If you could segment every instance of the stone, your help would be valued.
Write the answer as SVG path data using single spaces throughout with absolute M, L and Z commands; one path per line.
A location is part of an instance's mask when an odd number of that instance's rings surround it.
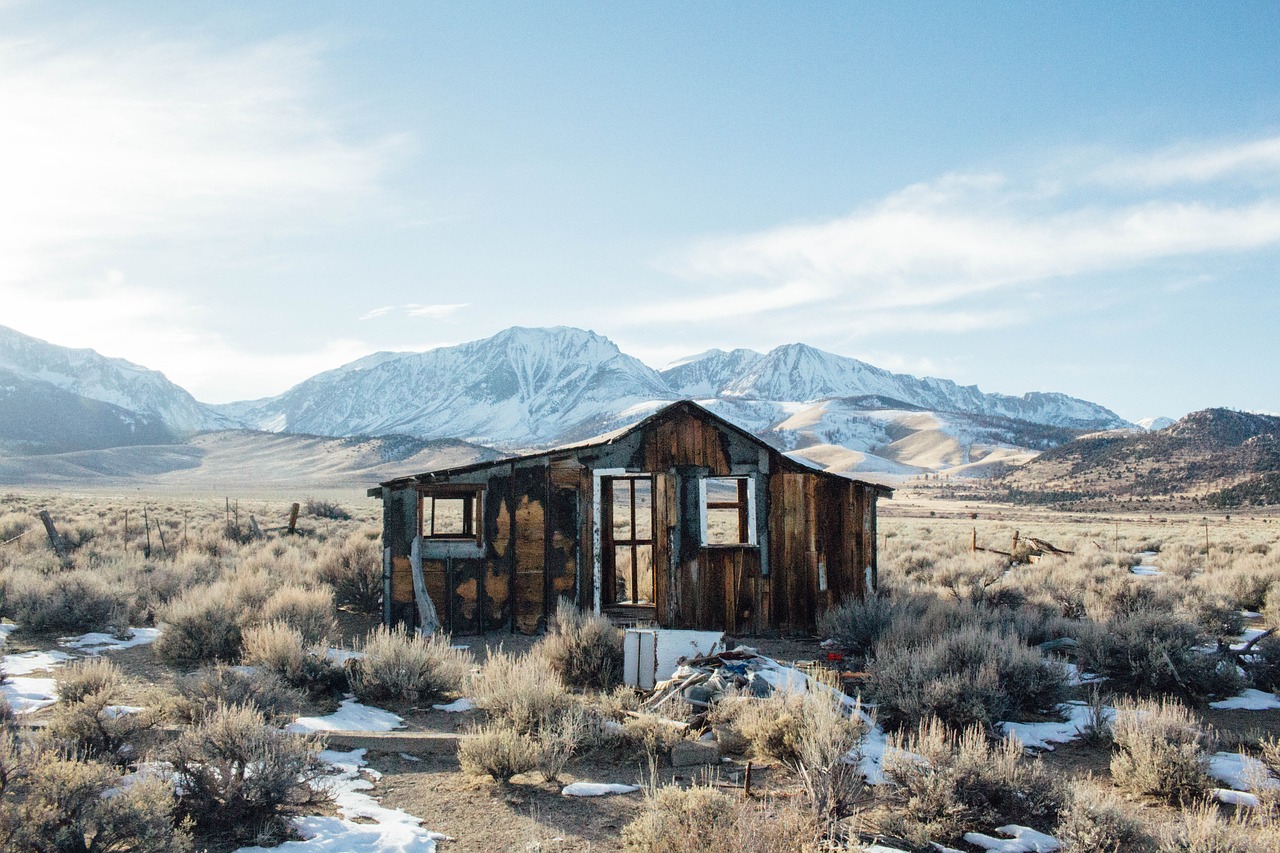
M 672 767 L 682 767 L 717 764 L 720 762 L 720 750 L 715 743 L 684 741 L 673 746 L 670 755 Z

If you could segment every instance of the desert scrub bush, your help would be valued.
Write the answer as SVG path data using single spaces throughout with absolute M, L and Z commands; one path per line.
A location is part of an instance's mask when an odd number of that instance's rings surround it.
M 1056 662 L 1043 659 L 1038 649 L 1027 647 L 1016 634 L 970 626 L 920 645 L 899 645 L 889 638 L 880 642 L 868 667 L 871 674 L 870 691 L 877 702 L 879 720 L 891 728 L 911 727 L 932 716 L 955 729 L 978 723 L 990 732 L 995 723 L 1054 708 L 1062 699 L 1066 688 L 1066 671 Z
M 362 648 L 363 657 L 353 661 L 349 673 L 350 688 L 362 699 L 373 701 L 393 700 L 409 703 L 456 693 L 461 689 L 471 668 L 471 657 L 464 650 L 452 649 L 449 636 L 437 634 L 428 637 L 380 626 L 367 636 Z
M 1153 795 L 1175 804 L 1188 804 L 1204 796 L 1210 787 L 1207 772 L 1208 763 L 1205 748 L 1208 736 L 1186 707 L 1166 697 L 1158 701 L 1121 699 L 1116 706 L 1116 714 L 1111 726 L 1114 748 L 1110 766 L 1114 784 L 1135 793 Z
M 641 711 L 635 716 L 628 716 L 623 720 L 621 730 L 616 733 L 622 746 L 631 751 L 645 756 L 654 763 L 661 756 L 668 754 L 675 745 L 692 738 L 693 734 L 687 727 L 681 726 L 679 722 L 658 714 Z M 678 710 L 672 716 L 679 716 Z
M 693 853 L 723 848 L 735 822 L 736 805 L 732 797 L 709 786 L 696 785 L 686 789 L 673 786 L 659 787 L 648 792 L 642 813 L 622 830 L 623 848 L 630 853 Z
M 806 798 L 813 813 L 825 820 L 837 820 L 849 814 L 862 791 L 862 776 L 857 763 L 849 758 L 858 748 L 866 731 L 865 725 L 852 714 L 847 715 L 842 696 L 826 691 L 810 691 L 803 696 L 799 745 L 792 767 L 801 780 Z
M 242 636 L 237 613 L 221 585 L 190 590 L 164 607 L 160 615 L 164 627 L 154 646 L 155 653 L 165 662 L 176 665 L 187 665 L 218 661 L 234 661 L 240 655 Z
M 472 730 L 470 736 L 460 741 L 458 747 L 459 763 L 464 772 L 473 775 L 488 775 L 504 783 L 516 775 L 526 773 L 536 768 L 538 747 L 532 735 L 518 730 L 506 720 L 479 726 Z
M 75 704 L 90 695 L 98 693 L 112 693 L 118 688 L 122 677 L 119 668 L 109 659 L 102 657 L 93 657 L 70 662 L 54 672 L 59 701 L 66 704 Z
M 262 623 L 283 623 L 299 632 L 304 643 L 308 646 L 327 643 L 336 627 L 335 611 L 332 588 L 325 587 L 308 589 L 293 585 L 286 585 L 277 589 L 263 604 L 255 621 Z
M 894 734 L 882 763 L 887 783 L 876 788 L 877 799 L 888 808 L 880 822 L 882 831 L 925 847 L 932 841 L 957 842 L 965 831 L 976 830 L 988 832 L 1004 824 L 1020 824 L 1048 832 L 1056 825 L 1063 803 L 1063 792 L 1057 780 L 1037 761 L 1025 760 L 1021 743 L 1012 735 L 992 745 L 979 725 L 971 726 L 958 735 L 944 726 L 937 718 L 922 721 L 914 732 Z
M 536 645 L 537 651 L 566 683 L 572 686 L 608 690 L 618 684 L 621 679 L 623 664 L 623 633 L 603 615 L 584 613 L 570 602 L 560 599 L 552 629 Z
M 199 722 L 216 709 L 220 703 L 230 706 L 248 706 L 263 714 L 270 722 L 278 723 L 295 717 L 303 705 L 303 695 L 291 688 L 274 672 L 261 669 L 251 669 L 218 665 L 181 676 L 176 681 L 178 700 L 174 711 L 178 718 L 193 722 Z
M 814 853 L 845 848 L 825 841 L 826 824 L 793 800 L 769 799 L 757 802 L 733 797 L 704 784 L 684 789 L 675 786 L 651 787 L 647 792 L 641 812 L 622 832 L 623 849 L 629 853 L 705 853 L 709 851 L 732 850 L 744 853 Z
M 915 600 L 904 598 L 891 598 L 885 595 L 874 595 L 862 599 L 850 598 L 843 603 L 826 611 L 819 619 L 818 628 L 821 635 L 833 640 L 848 653 L 860 659 L 865 658 L 882 638 L 894 625 L 918 615 L 915 611 L 923 609 Z
M 305 512 L 308 516 L 333 520 L 349 520 L 353 517 L 335 502 L 326 500 L 308 498 L 305 505 Z
M 1078 661 L 1084 669 L 1108 677 L 1121 689 L 1144 694 L 1183 694 L 1198 698 L 1237 694 L 1244 684 L 1231 657 L 1203 653 L 1200 648 L 1208 640 L 1196 627 L 1167 613 L 1145 611 L 1115 618 L 1105 623 L 1082 623 L 1078 632 Z
M 155 727 L 160 719 L 159 714 L 149 709 L 113 705 L 110 692 L 104 690 L 84 696 L 75 702 L 60 701 L 49 720 L 44 734 L 69 754 L 124 764 L 135 752 L 134 743 L 137 737 Z
M 1156 842 L 1139 821 L 1132 816 L 1125 804 L 1116 797 L 1114 790 L 1090 779 L 1072 783 L 1068 789 L 1057 827 L 1053 834 L 1062 844 L 1062 853 L 1156 853 Z
M 327 798 L 310 784 L 321 776 L 323 764 L 318 760 L 319 744 L 312 738 L 288 733 L 268 726 L 262 714 L 251 707 L 220 705 L 201 722 L 185 731 L 169 749 L 168 757 L 181 781 L 180 810 L 201 829 L 237 839 L 283 839 L 289 833 L 285 817 L 297 808 Z
M 307 647 L 303 636 L 298 630 L 286 623 L 276 621 L 245 629 L 243 633 L 243 661 L 250 665 L 263 667 L 277 674 L 287 683 L 315 695 L 321 695 L 341 689 L 346 683 L 346 676 L 343 670 L 327 659 L 325 647 Z
M 191 840 L 185 826 L 176 825 L 174 794 L 170 785 L 158 779 L 142 779 L 122 787 L 120 773 L 104 764 L 48 754 L 25 756 L 23 771 L 7 777 L 0 789 L 0 848 L 13 853 L 40 853 L 129 851 L 133 853 L 181 853 L 191 849 Z
M 1230 818 L 1224 817 L 1216 805 L 1210 802 L 1201 802 L 1180 812 L 1173 823 L 1161 828 L 1159 853 L 1271 853 L 1280 848 L 1280 835 L 1274 826 L 1251 824 L 1241 812 Z
M 498 650 L 490 653 L 480 670 L 471 680 L 469 692 L 478 707 L 487 712 L 491 717 L 504 719 L 521 732 L 532 732 L 541 719 L 553 717 L 569 705 L 572 700 L 561 678 L 541 656 L 533 653 L 517 656 Z
M 79 633 L 117 629 L 127 606 L 120 593 L 94 572 L 74 570 L 45 575 L 29 570 L 17 570 L 11 572 L 5 585 L 4 614 L 30 630 L 44 632 Z
M 379 539 L 370 537 L 368 531 L 350 535 L 341 545 L 328 547 L 317 555 L 314 570 L 316 580 L 331 587 L 334 591 L 337 605 L 347 607 L 356 612 L 374 615 L 381 614 L 383 590 L 382 550 Z M 373 536 L 380 535 L 374 530 Z

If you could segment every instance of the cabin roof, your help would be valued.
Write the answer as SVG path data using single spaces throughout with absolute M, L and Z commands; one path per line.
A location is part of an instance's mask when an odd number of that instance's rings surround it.
M 659 409 L 635 423 L 585 440 L 557 446 L 546 450 L 436 470 L 392 479 L 368 490 L 369 497 L 380 497 L 382 487 L 403 488 L 444 476 L 451 476 L 569 452 L 607 446 L 649 426 L 683 412 L 709 421 L 719 428 L 737 435 L 769 452 L 777 465 L 794 473 L 808 473 L 855 482 L 873 488 L 886 497 L 891 496 L 894 490 L 890 487 L 831 473 L 804 461 L 794 459 L 782 453 L 749 431 L 738 426 L 697 403 L 687 399 L 674 402 Z

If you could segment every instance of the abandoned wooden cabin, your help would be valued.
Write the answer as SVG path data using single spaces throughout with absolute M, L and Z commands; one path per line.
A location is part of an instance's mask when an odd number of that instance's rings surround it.
M 749 634 L 814 630 L 819 614 L 849 596 L 861 596 L 876 587 L 876 500 L 893 490 L 814 469 L 787 457 L 755 436 L 690 401 L 680 401 L 612 435 L 558 449 L 394 479 L 368 492 L 383 501 L 384 622 L 470 635 L 499 629 L 532 634 L 544 630 L 561 597 L 621 622 Z

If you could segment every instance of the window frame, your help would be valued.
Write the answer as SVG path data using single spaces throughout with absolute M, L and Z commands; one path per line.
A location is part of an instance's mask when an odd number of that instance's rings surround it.
M 704 548 L 743 548 L 758 547 L 756 508 L 756 488 L 755 475 L 710 476 L 699 478 L 700 545 Z M 709 512 L 713 509 L 733 509 L 738 511 L 739 542 L 709 542 Z M 737 481 L 738 495 L 734 501 L 708 501 L 708 481 Z M 746 537 L 741 536 L 745 530 Z
M 605 607 L 656 608 L 657 572 L 654 561 L 656 545 L 656 523 L 657 479 L 654 474 L 626 472 L 601 476 L 601 502 L 602 512 L 607 505 L 607 515 L 601 518 L 602 550 L 608 549 L 607 569 L 602 572 L 601 585 L 606 588 L 602 601 Z M 629 498 L 628 505 L 631 539 L 617 540 L 614 536 L 616 500 L 614 489 L 617 481 L 629 481 Z M 616 549 L 620 546 L 629 548 L 631 557 L 630 602 L 619 602 L 616 597 L 616 584 L 617 576 Z M 643 481 L 649 483 L 649 538 L 638 538 L 635 483 Z M 651 594 L 648 605 L 639 603 L 637 597 L 639 582 L 639 549 L 644 546 L 649 547 L 652 588 L 647 591 Z
M 417 533 L 424 541 L 439 542 L 460 542 L 473 543 L 477 546 L 483 545 L 483 502 L 484 486 L 469 484 L 442 484 L 418 487 Z M 429 523 L 433 529 L 435 521 L 435 503 L 436 499 L 456 500 L 461 499 L 463 503 L 463 533 L 436 533 L 426 528 Z

